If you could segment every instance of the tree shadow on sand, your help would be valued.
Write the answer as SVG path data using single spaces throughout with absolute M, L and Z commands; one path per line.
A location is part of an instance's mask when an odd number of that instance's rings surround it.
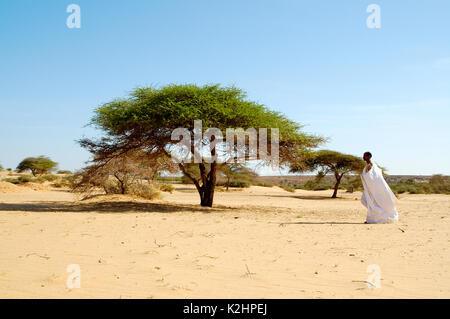
M 132 201 L 109 201 L 85 203 L 81 202 L 59 202 L 49 201 L 43 202 L 39 202 L 19 203 L 0 203 L 0 211 L 6 211 L 11 212 L 15 211 L 26 212 L 33 212 L 78 213 L 83 213 L 87 212 L 98 213 L 162 213 L 188 212 L 207 213 L 228 211 L 233 208 L 219 206 L 212 208 L 202 207 L 199 205 L 186 205 L 163 203 L 134 202 Z
M 333 201 L 340 200 L 355 200 L 352 198 L 345 198 L 341 197 L 333 198 L 330 196 L 308 195 L 296 195 L 298 194 L 287 195 L 271 194 L 270 197 L 280 197 L 297 199 L 312 200 L 329 200 Z M 251 194 L 254 196 L 260 196 L 267 197 L 267 195 L 257 195 Z
M 284 227 L 287 225 L 367 225 L 366 223 L 362 222 L 319 222 L 289 222 L 285 223 L 280 223 L 279 225 L 280 227 Z

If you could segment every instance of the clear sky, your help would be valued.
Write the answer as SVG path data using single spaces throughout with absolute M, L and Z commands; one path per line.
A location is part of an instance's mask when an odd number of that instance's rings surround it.
M 292 1 L 240 0 L 194 0 L 188 1 L 160 0 L 105 1 L 101 0 L 0 0 L 0 165 L 13 168 L 26 156 L 47 155 L 59 163 L 61 169 L 79 169 L 90 156 L 74 142 L 85 136 L 90 137 L 99 133 L 86 126 L 97 106 L 114 98 L 126 96 L 129 91 L 138 86 L 184 83 L 235 85 L 247 91 L 250 98 L 284 113 L 290 118 L 306 125 L 305 130 L 329 137 L 331 141 L 323 147 L 357 155 L 369 150 L 373 153 L 375 161 L 388 168 L 389 174 L 450 174 L 449 122 L 450 106 L 450 0 L 413 1 L 405 0 Z M 66 7 L 73 2 L 81 7 L 81 29 L 68 29 Z M 381 29 L 371 29 L 366 26 L 367 6 L 374 3 L 381 7 Z

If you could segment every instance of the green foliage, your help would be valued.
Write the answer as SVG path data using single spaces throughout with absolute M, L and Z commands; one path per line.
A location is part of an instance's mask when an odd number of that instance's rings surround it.
M 280 128 L 280 139 L 286 147 L 296 145 L 313 147 L 324 139 L 300 132 L 302 126 L 290 120 L 283 115 L 255 102 L 248 101 L 245 92 L 235 87 L 222 87 L 218 85 L 206 85 L 201 87 L 190 84 L 184 85 L 169 85 L 159 89 L 153 88 L 139 88 L 132 92 L 129 98 L 123 99 L 118 99 L 103 105 L 96 110 L 96 114 L 92 121 L 94 125 L 107 132 L 111 137 L 120 136 L 126 133 L 134 132 L 138 129 L 147 132 L 164 133 L 157 136 L 157 140 L 163 144 L 171 143 L 171 131 L 176 128 L 183 127 L 193 131 L 194 120 L 202 120 L 203 130 L 213 127 L 223 130 L 227 128 Z M 161 132 L 161 128 L 165 128 L 168 132 Z
M 0 172 L 4 170 L 3 166 L 0 164 Z
M 23 160 L 17 167 L 18 171 L 21 172 L 29 170 L 35 176 L 39 174 L 45 174 L 49 172 L 50 172 L 56 168 L 58 164 L 54 162 L 49 158 L 44 156 L 40 156 L 38 157 L 29 157 Z

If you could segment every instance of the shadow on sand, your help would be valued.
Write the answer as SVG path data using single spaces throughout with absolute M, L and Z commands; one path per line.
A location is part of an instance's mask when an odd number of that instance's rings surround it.
M 362 222 L 358 223 L 354 222 L 290 222 L 286 223 L 280 223 L 280 227 L 287 225 L 310 225 L 367 225 L 366 223 Z
M 14 203 L 0 203 L 0 211 L 6 211 L 11 212 L 15 211 L 28 212 L 44 212 L 67 213 L 83 213 L 87 212 L 100 213 L 162 213 L 189 212 L 206 213 L 217 212 L 222 212 L 232 210 L 232 208 L 218 206 L 213 208 L 203 207 L 199 205 L 186 205 L 163 203 L 155 203 L 124 201 L 113 201 L 86 203 L 80 202 L 57 202 L 48 201 L 44 202 Z
M 307 195 L 298 195 L 294 194 L 290 195 L 285 195 L 271 194 L 270 197 L 279 197 L 296 199 L 313 200 L 334 200 L 332 201 L 341 200 L 354 200 L 354 199 L 338 197 L 336 198 L 331 198 L 331 194 L 330 196 Z M 256 196 L 260 196 L 267 197 L 267 195 L 251 194 L 249 195 Z

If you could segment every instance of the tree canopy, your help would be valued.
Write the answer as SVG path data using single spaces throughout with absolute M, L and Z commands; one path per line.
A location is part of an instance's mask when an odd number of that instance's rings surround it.
M 142 150 L 152 154 L 159 154 L 168 156 L 175 143 L 172 139 L 172 131 L 178 128 L 185 128 L 193 137 L 196 133 L 193 121 L 202 120 L 202 133 L 211 128 L 217 128 L 224 131 L 228 128 L 256 129 L 259 138 L 259 128 L 277 128 L 279 132 L 279 161 L 282 166 L 299 158 L 300 151 L 315 147 L 323 141 L 322 137 L 302 132 L 302 126 L 286 117 L 281 113 L 270 110 L 263 105 L 249 100 L 243 91 L 234 87 L 223 87 L 219 85 L 209 85 L 199 86 L 191 84 L 183 85 L 170 85 L 159 88 L 138 88 L 132 92 L 128 98 L 116 99 L 97 108 L 91 122 L 96 127 L 104 131 L 106 136 L 99 140 L 82 139 L 80 144 L 94 154 L 96 161 L 107 161 L 118 154 L 134 150 Z M 222 163 L 214 162 L 207 168 L 204 158 L 198 165 L 201 176 L 200 180 L 194 179 L 187 170 L 189 163 L 179 163 L 179 168 L 195 185 L 199 193 L 202 206 L 212 206 L 218 166 L 229 165 L 226 161 Z M 217 155 L 222 146 L 216 144 L 211 150 L 211 156 Z M 213 139 L 202 137 L 201 144 L 213 143 Z M 244 145 L 247 156 L 249 148 L 247 140 Z M 271 143 L 270 133 L 266 140 Z M 194 154 L 193 147 L 187 151 Z M 225 136 L 222 143 L 227 143 Z
M 292 164 L 290 168 L 290 172 L 301 172 L 314 171 L 318 170 L 318 177 L 320 178 L 330 173 L 334 174 L 336 181 L 332 198 L 336 198 L 338 189 L 342 178 L 345 174 L 353 172 L 354 173 L 361 173 L 365 166 L 365 162 L 361 158 L 351 155 L 329 150 L 318 150 L 320 151 L 310 152 L 304 155 L 302 159 Z
M 38 157 L 28 157 L 21 161 L 17 167 L 18 171 L 21 172 L 29 170 L 35 176 L 39 174 L 45 174 L 52 171 L 57 167 L 58 163 L 57 163 L 53 161 L 48 157 L 44 156 L 40 156 Z

